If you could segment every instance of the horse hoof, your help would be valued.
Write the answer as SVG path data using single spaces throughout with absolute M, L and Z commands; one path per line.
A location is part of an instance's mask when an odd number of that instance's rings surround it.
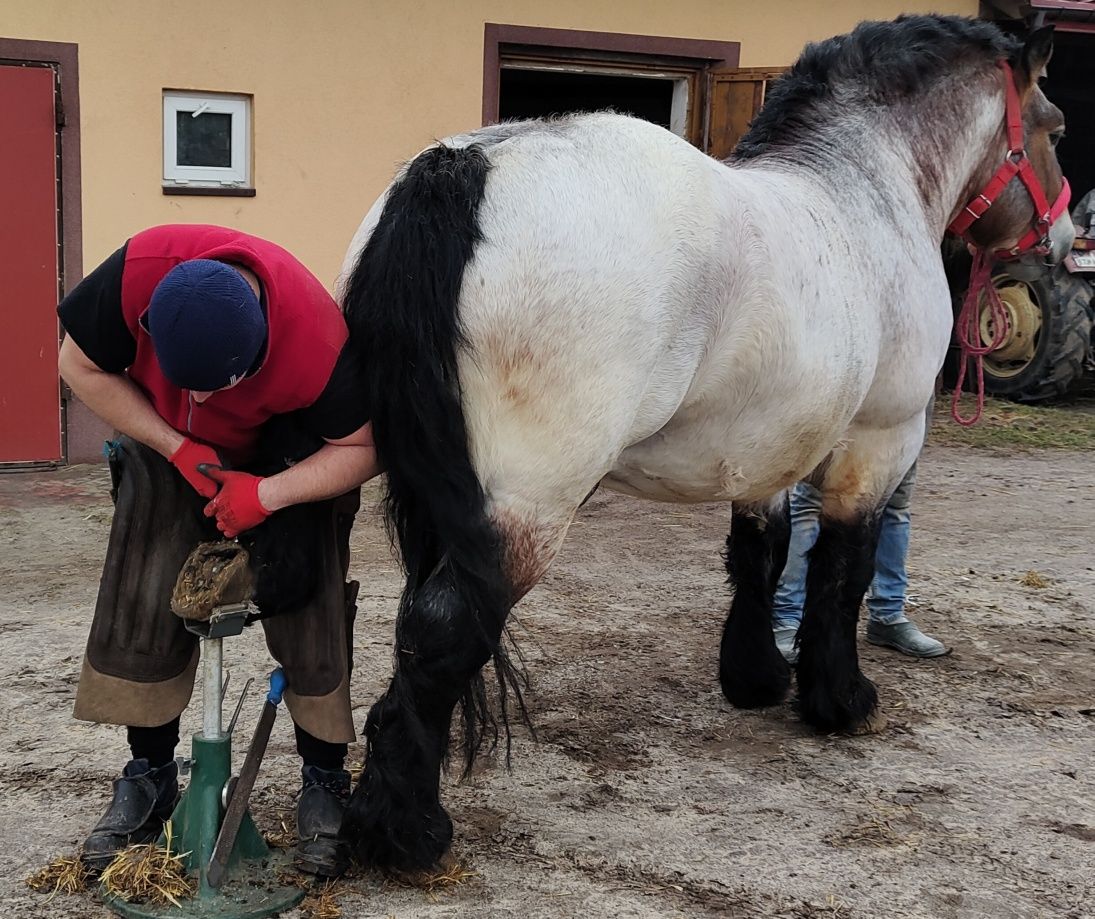
M 782 668 L 775 663 L 768 672 L 755 671 L 749 674 L 744 673 L 740 670 L 730 671 L 724 668 L 720 676 L 720 684 L 725 697 L 734 707 L 748 709 L 774 706 L 781 704 L 786 698 L 792 680 L 789 666 L 781 660 Z
M 409 809 L 397 813 L 390 809 L 371 807 L 367 812 L 355 811 L 352 801 L 342 828 L 342 834 L 351 844 L 356 860 L 365 867 L 373 867 L 404 876 L 415 876 L 425 872 L 435 872 L 443 864 L 453 837 L 453 824 L 445 810 L 439 806 L 434 813 L 424 813 Z
M 356 861 L 363 865 L 393 872 L 410 873 L 434 870 L 440 865 L 452 842 L 454 825 L 437 798 L 435 773 L 415 776 L 413 769 L 394 769 L 383 764 L 379 757 L 367 758 L 364 772 L 352 794 L 343 819 L 340 835 L 350 845 Z
M 818 730 L 828 733 L 857 733 L 860 726 L 873 724 L 878 711 L 877 691 L 873 683 L 859 672 L 840 687 L 824 683 L 818 684 L 804 678 L 804 672 L 800 661 L 799 673 L 800 709 L 803 720 Z
M 749 648 L 746 644 L 724 640 L 720 652 L 720 684 L 725 698 L 737 708 L 749 709 L 779 705 L 785 700 L 791 684 L 791 668 L 772 641 L 759 648 Z
M 848 731 L 849 735 L 858 736 L 882 733 L 887 728 L 889 723 L 887 717 L 877 706 L 874 711 L 868 715 L 866 719 L 858 724 L 851 727 Z

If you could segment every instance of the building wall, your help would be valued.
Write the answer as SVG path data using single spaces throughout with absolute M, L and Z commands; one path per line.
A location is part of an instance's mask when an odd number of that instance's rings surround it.
M 486 22 L 741 42 L 741 66 L 786 65 L 794 59 L 805 42 L 849 30 L 858 20 L 927 11 L 977 15 L 978 0 L 771 0 L 759 4 L 745 0 L 459 0 L 407 0 L 385 3 L 374 0 L 233 0 L 186 0 L 18 0 L 6 4 L 0 30 L 4 38 L 70 42 L 79 44 L 84 268 L 89 271 L 137 229 L 164 222 L 211 222 L 234 226 L 269 238 L 289 248 L 327 284 L 332 284 L 353 230 L 399 164 L 435 138 L 478 125 L 482 106 L 483 31 Z M 254 198 L 164 196 L 161 191 L 162 129 L 161 91 L 166 88 L 254 94 Z

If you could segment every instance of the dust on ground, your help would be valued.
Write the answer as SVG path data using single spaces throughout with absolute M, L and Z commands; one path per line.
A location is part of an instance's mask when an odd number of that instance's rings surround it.
M 921 663 L 860 643 L 864 671 L 878 683 L 890 726 L 879 736 L 853 737 L 815 735 L 796 718 L 792 703 L 764 711 L 736 711 L 721 698 L 716 679 L 717 648 L 729 597 L 719 556 L 728 522 L 727 506 L 659 506 L 599 492 L 582 510 L 550 575 L 517 609 L 514 628 L 533 682 L 528 700 L 540 742 L 517 730 L 510 772 L 496 754 L 463 784 L 448 776 L 442 794 L 456 824 L 455 855 L 471 875 L 457 885 L 417 890 L 366 871 L 348 880 L 337 896 L 345 917 L 789 917 L 925 917 L 1095 917 L 1095 458 L 1082 452 L 1012 453 L 930 445 L 921 463 L 910 565 L 914 619 L 954 648 L 951 656 Z M 111 780 L 127 756 L 122 729 L 76 723 L 70 714 L 111 516 L 105 468 L 76 467 L 54 472 L 0 476 L 0 733 L 0 913 L 21 917 L 106 917 L 108 912 L 91 894 L 47 899 L 26 889 L 22 878 L 60 854 L 71 853 L 108 803 Z M 393 617 L 400 584 L 370 487 L 354 532 L 353 575 L 361 580 L 353 692 L 360 724 L 390 675 Z M 290 838 L 299 773 L 288 720 L 280 716 L 252 803 L 266 832 Z M 271 667 L 261 636 L 253 631 L 225 643 L 235 688 Z M 256 720 L 262 694 L 254 692 L 241 716 L 245 737 Z M 184 718 L 184 738 L 198 728 L 198 704 Z

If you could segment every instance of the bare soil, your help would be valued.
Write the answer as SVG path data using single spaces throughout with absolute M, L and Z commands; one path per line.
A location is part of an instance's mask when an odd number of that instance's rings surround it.
M 914 505 L 910 616 L 953 648 L 951 656 L 921 663 L 862 643 L 863 668 L 878 683 L 890 725 L 881 735 L 818 736 L 797 719 L 792 702 L 767 711 L 735 711 L 720 697 L 716 678 L 717 647 L 728 598 L 720 556 L 729 517 L 726 506 L 662 506 L 600 493 L 582 509 L 551 575 L 518 607 L 514 629 L 533 681 L 528 700 L 539 740 L 517 728 L 509 772 L 497 753 L 464 782 L 448 777 L 442 793 L 456 823 L 455 856 L 472 877 L 427 891 L 362 871 L 335 891 L 345 917 L 887 917 L 1070 917 L 1095 917 L 1095 458 L 1080 452 L 1006 453 L 936 445 L 926 450 Z M 72 467 L 61 471 L 0 476 L 0 915 L 24 917 L 96 917 L 110 915 L 92 894 L 47 898 L 26 888 L 23 878 L 55 857 L 73 851 L 109 800 L 110 782 L 127 756 L 122 729 L 74 722 L 70 713 L 111 515 L 104 467 Z M 355 531 L 353 572 L 362 582 L 353 691 L 360 723 L 390 674 L 393 615 L 401 581 L 376 510 L 377 488 L 370 488 Z M 298 774 L 289 720 L 280 717 L 253 801 L 257 820 L 267 832 L 291 836 Z M 271 667 L 261 636 L 251 630 L 225 648 L 235 687 Z M 243 710 L 244 736 L 258 717 L 257 691 Z M 196 703 L 184 719 L 185 735 L 199 727 Z

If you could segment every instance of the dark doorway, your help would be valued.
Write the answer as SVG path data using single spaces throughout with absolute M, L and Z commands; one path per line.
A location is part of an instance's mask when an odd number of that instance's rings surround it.
M 707 97 L 707 77 L 712 70 L 737 67 L 740 49 L 738 43 L 679 38 L 553 29 L 488 23 L 484 24 L 483 125 L 503 120 L 610 109 L 648 120 L 703 148 Z
M 1073 205 L 1095 186 L 1095 115 L 1091 103 L 1092 89 L 1095 85 L 1095 34 L 1058 32 L 1053 36 L 1054 50 L 1042 88 L 1048 98 L 1063 111 L 1066 121 L 1066 136 L 1061 139 L 1057 151 L 1060 164 L 1071 185 Z
M 517 119 L 558 115 L 575 112 L 589 112 L 607 109 L 645 119 L 670 130 L 673 124 L 674 79 L 544 70 L 503 68 L 500 77 L 499 112 L 501 119 Z

